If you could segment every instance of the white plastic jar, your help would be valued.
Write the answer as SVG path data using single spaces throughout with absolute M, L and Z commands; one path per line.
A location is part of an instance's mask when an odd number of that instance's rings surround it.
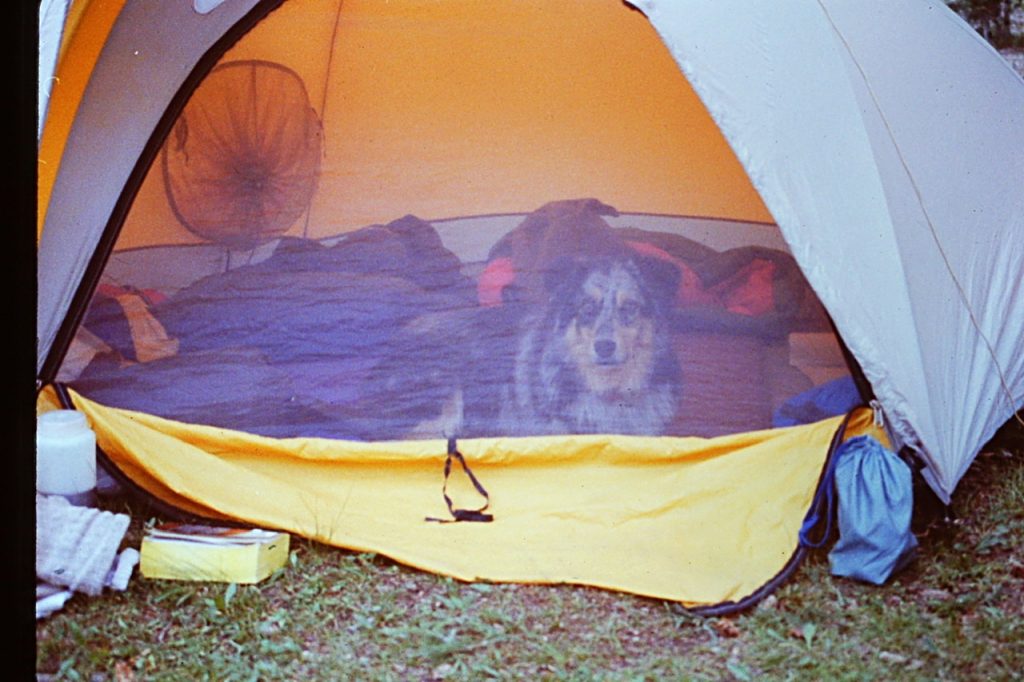
M 95 504 L 96 472 L 96 438 L 83 413 L 73 410 L 55 410 L 40 415 L 37 420 L 36 440 L 37 454 L 37 491 L 42 494 L 63 496 L 75 505 L 88 506 Z

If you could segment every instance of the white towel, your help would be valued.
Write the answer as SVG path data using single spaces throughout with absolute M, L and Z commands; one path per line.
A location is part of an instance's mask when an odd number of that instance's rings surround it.
M 94 596 L 100 594 L 114 565 L 120 544 L 131 520 L 127 515 L 101 511 L 95 508 L 74 506 L 62 497 L 36 495 L 36 573 L 38 578 L 54 585 L 62 586 Z

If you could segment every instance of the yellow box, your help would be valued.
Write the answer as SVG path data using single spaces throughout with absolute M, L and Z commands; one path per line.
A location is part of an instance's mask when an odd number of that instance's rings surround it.
M 154 528 L 143 539 L 140 552 L 140 571 L 145 578 L 225 582 L 247 584 L 260 582 L 287 562 L 290 538 L 287 533 L 257 529 L 240 529 L 171 524 Z

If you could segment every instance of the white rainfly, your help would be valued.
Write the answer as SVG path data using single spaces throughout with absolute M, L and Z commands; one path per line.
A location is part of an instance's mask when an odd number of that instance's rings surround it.
M 928 483 L 946 500 L 985 441 L 1024 401 L 1024 82 L 989 45 L 942 3 L 920 0 L 820 0 L 816 2 L 647 0 L 634 3 L 648 16 L 735 151 L 854 356 L 858 359 L 898 437 L 923 455 Z

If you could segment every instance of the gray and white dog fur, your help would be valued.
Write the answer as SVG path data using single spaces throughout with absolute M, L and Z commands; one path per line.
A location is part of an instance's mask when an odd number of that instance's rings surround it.
M 525 319 L 516 354 L 511 385 L 505 391 L 500 417 L 501 431 L 507 435 L 598 434 L 662 435 L 676 413 L 681 390 L 680 367 L 671 343 L 669 316 L 680 272 L 672 265 L 650 257 L 632 253 L 615 256 L 563 259 L 544 273 L 547 301 Z

